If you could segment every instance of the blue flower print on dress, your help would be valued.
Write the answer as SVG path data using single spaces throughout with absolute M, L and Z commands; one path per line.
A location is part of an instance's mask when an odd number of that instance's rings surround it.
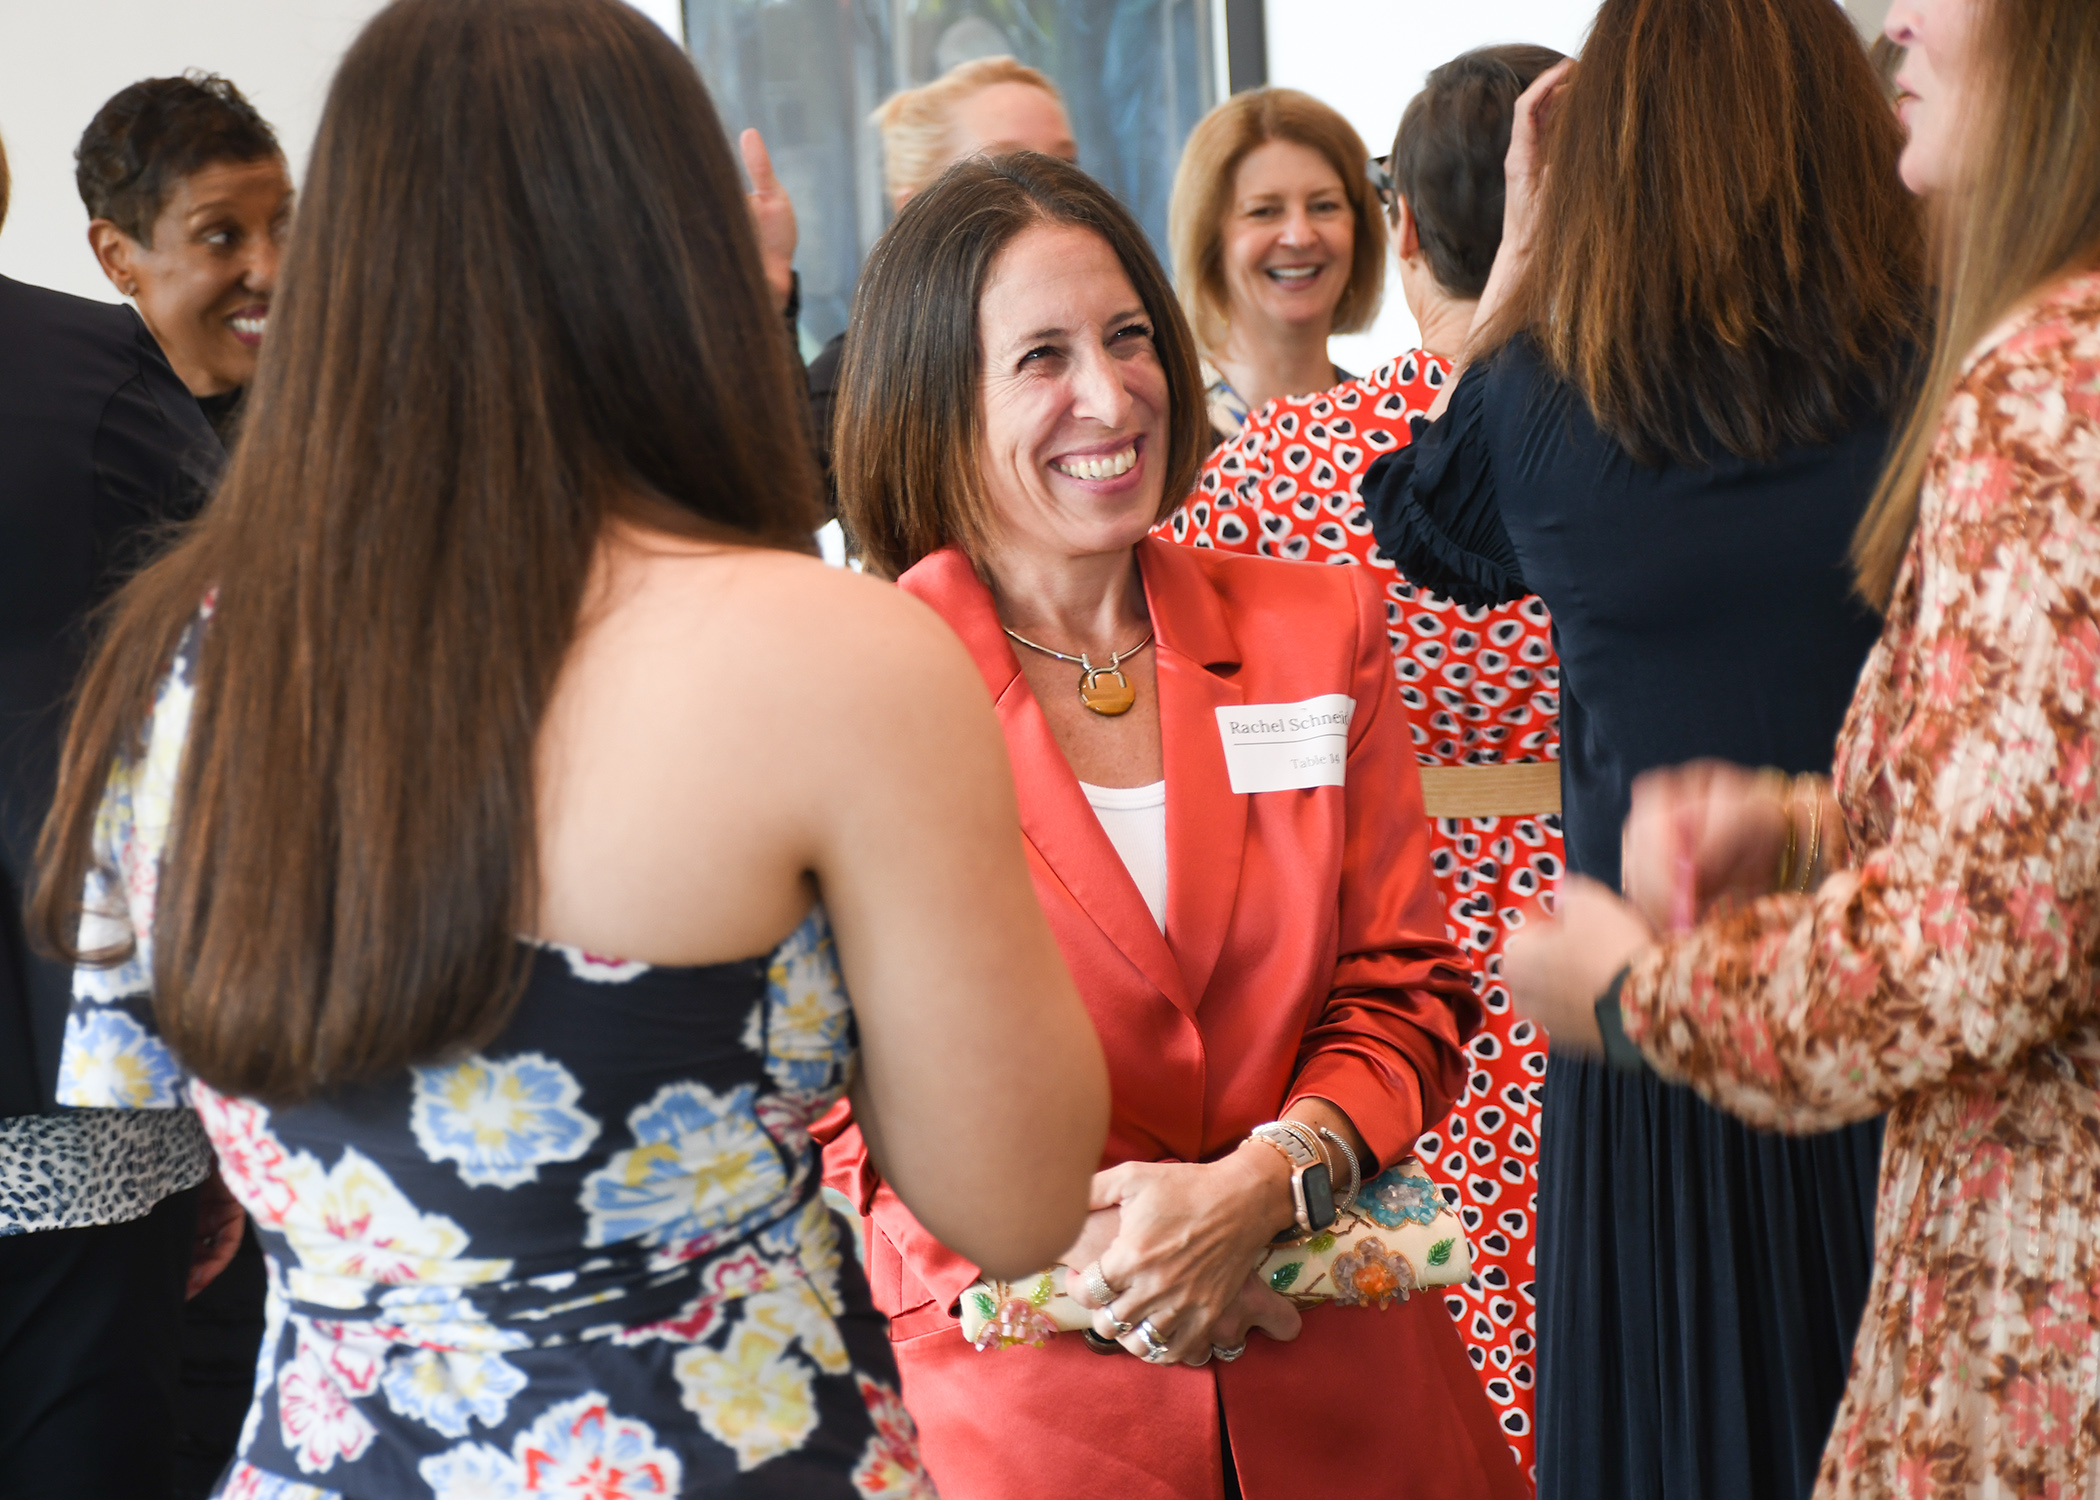
M 444 1286 L 391 1287 L 379 1297 L 379 1316 L 369 1327 L 392 1346 L 380 1385 L 392 1410 L 450 1437 L 465 1437 L 470 1417 L 491 1428 L 503 1423 L 511 1398 L 526 1386 L 526 1376 L 497 1352 L 528 1347 L 530 1339 L 517 1331 L 496 1326 L 456 1288 Z
M 794 1093 L 816 1093 L 840 1086 L 856 1045 L 850 999 L 843 987 L 826 914 L 820 905 L 778 948 L 767 971 L 767 999 L 754 1006 L 743 1036 L 744 1045 L 764 1057 L 768 1075 L 780 1089 Z
M 1405 1173 L 1404 1162 L 1386 1171 L 1363 1188 L 1359 1195 L 1357 1208 L 1385 1228 L 1398 1228 L 1408 1222 L 1423 1225 L 1431 1224 L 1446 1206 L 1435 1184 L 1427 1177 Z
M 757 1114 L 757 1091 L 748 1083 L 720 1096 L 696 1080 L 667 1085 L 629 1115 L 628 1128 L 638 1145 L 613 1154 L 606 1166 L 586 1176 L 580 1203 L 587 1215 L 586 1246 L 599 1247 L 634 1240 L 686 1259 L 733 1238 L 759 1216 L 772 1214 L 790 1187 L 789 1169 Z
M 171 1109 L 182 1103 L 183 1072 L 166 1046 L 124 1011 L 115 1008 L 77 1009 L 68 1017 L 57 1096 L 71 1108 Z
M 395 1349 L 380 1382 L 388 1404 L 395 1413 L 421 1423 L 450 1438 L 467 1436 L 469 1417 L 492 1429 L 505 1420 L 511 1398 L 527 1385 L 526 1375 L 499 1354 L 426 1348 Z
M 599 1136 L 600 1123 L 576 1107 L 582 1087 L 565 1067 L 535 1051 L 500 1060 L 475 1055 L 451 1066 L 414 1068 L 414 1095 L 410 1123 L 417 1141 L 429 1159 L 455 1161 L 462 1180 L 471 1186 L 514 1187 L 537 1179 L 540 1165 L 577 1160 Z
M 486 1443 L 470 1444 L 421 1460 L 417 1472 L 439 1500 L 544 1500 L 587 1496 L 591 1500 L 661 1500 L 679 1493 L 683 1471 L 677 1456 L 657 1444 L 654 1432 L 646 1423 L 612 1414 L 608 1397 L 596 1391 L 552 1407 L 514 1441 L 509 1455 Z
M 421 1460 L 417 1472 L 438 1500 L 514 1500 L 519 1492 L 518 1466 L 508 1454 L 489 1444 L 476 1441 Z

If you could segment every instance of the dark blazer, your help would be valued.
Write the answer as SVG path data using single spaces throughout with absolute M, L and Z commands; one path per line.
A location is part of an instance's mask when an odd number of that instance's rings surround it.
M 51 802 L 67 697 L 86 654 L 87 618 L 172 526 L 195 513 L 223 456 L 213 432 L 136 312 L 0 278 L 0 1117 L 48 1112 L 70 985 L 70 972 L 28 952 L 20 912 L 37 833 Z

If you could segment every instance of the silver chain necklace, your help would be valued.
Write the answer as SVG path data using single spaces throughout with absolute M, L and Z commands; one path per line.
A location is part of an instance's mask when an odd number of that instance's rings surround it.
M 1149 631 L 1138 643 L 1122 651 L 1112 653 L 1106 665 L 1096 666 L 1085 653 L 1075 656 L 1057 651 L 1030 640 L 1010 629 L 1002 627 L 1006 635 L 1019 644 L 1061 661 L 1079 665 L 1082 669 L 1078 687 L 1080 700 L 1089 710 L 1104 716 L 1118 716 L 1128 711 L 1136 701 L 1135 690 L 1120 669 L 1122 663 L 1142 650 L 1152 642 L 1154 633 Z M 1103 680 L 1113 677 L 1112 685 Z

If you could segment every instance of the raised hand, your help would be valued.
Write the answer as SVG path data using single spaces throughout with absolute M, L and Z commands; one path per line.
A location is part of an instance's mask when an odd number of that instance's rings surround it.
M 1566 59 L 1539 75 L 1515 103 L 1510 146 L 1505 158 L 1505 193 L 1502 236 L 1490 274 L 1472 315 L 1467 351 L 1427 413 L 1430 421 L 1441 419 L 1457 386 L 1457 375 L 1472 358 L 1474 340 L 1493 325 L 1529 263 L 1538 233 L 1539 203 L 1546 173 L 1542 140 L 1555 100 L 1574 72 L 1575 59 Z
M 1665 932 L 1684 931 L 1722 901 L 1754 899 L 1773 891 L 1793 809 L 1786 779 L 1709 759 L 1645 773 L 1634 782 L 1630 812 L 1622 836 L 1621 886 L 1652 927 Z
M 777 311 L 785 312 L 791 292 L 793 260 L 799 237 L 793 203 L 774 173 L 769 153 L 759 131 L 749 127 L 740 134 L 739 149 L 753 189 L 746 198 L 758 241 L 762 266 Z
M 1636 909 L 1597 882 L 1573 875 L 1560 888 L 1554 921 L 1530 923 L 1509 938 L 1503 958 L 1503 977 L 1516 1009 L 1548 1030 L 1554 1047 L 1596 1052 L 1603 1047 L 1593 1007 L 1616 973 L 1653 941 L 1653 933 Z

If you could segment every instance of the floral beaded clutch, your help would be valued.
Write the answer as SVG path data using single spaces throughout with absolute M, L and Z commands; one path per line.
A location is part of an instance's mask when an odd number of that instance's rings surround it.
M 1342 1306 L 1386 1306 L 1418 1289 L 1461 1283 L 1470 1276 L 1470 1252 L 1457 1217 L 1414 1157 L 1408 1157 L 1363 1186 L 1354 1204 L 1326 1231 L 1272 1248 L 1256 1272 L 1276 1291 L 1302 1308 L 1329 1300 Z M 1044 1345 L 1053 1333 L 1081 1331 L 1091 1325 L 1092 1313 L 1066 1291 L 1068 1268 L 1060 1264 L 1019 1282 L 980 1280 L 963 1291 L 960 1304 L 962 1334 L 978 1351 Z

